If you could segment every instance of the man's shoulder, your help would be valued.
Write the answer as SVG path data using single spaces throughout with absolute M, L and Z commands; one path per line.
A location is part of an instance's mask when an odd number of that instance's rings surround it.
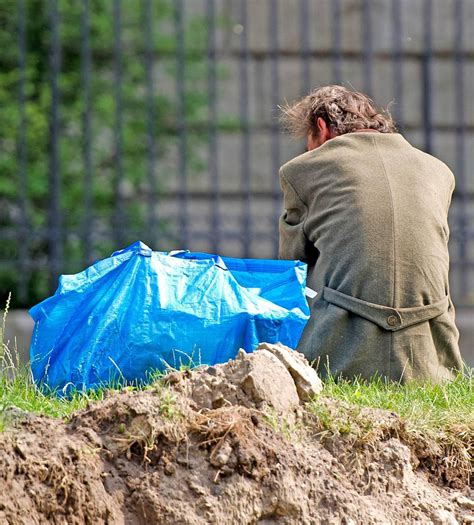
M 402 165 L 401 158 L 406 160 L 405 164 L 410 165 L 412 169 L 423 166 L 438 174 L 450 184 L 454 184 L 454 176 L 451 170 L 442 160 L 415 147 L 399 133 L 348 133 L 330 140 L 314 150 L 303 153 L 286 162 L 280 169 L 280 176 L 292 184 L 300 182 L 302 177 L 306 180 L 308 175 L 327 171 L 336 172 L 357 171 L 358 167 L 366 164 L 373 155 L 389 158 L 397 158 L 397 165 Z
M 449 175 L 453 176 L 451 169 L 447 164 L 438 157 L 413 146 L 411 147 L 415 150 L 421 159 L 425 160 L 428 163 L 435 165 L 445 172 Z
M 315 160 L 314 158 L 315 156 L 313 151 L 308 151 L 297 156 L 291 159 L 281 166 L 280 171 L 280 176 L 286 178 L 291 178 L 302 170 L 308 169 L 308 167 L 313 165 Z
M 453 173 L 450 167 L 442 160 L 436 156 L 432 154 L 426 152 L 412 145 L 410 145 L 412 153 L 423 166 L 428 169 L 429 172 L 438 176 L 438 180 L 443 179 L 448 186 L 454 186 L 454 182 L 455 178 Z
M 374 146 L 369 137 L 362 137 L 369 134 L 351 133 L 338 136 L 329 140 L 319 147 L 315 149 L 301 154 L 286 162 L 280 169 L 280 176 L 285 178 L 290 181 L 295 178 L 326 170 L 337 171 L 342 168 L 364 160 L 364 156 L 370 155 L 370 151 Z
M 307 172 L 313 172 L 319 169 L 324 165 L 328 163 L 333 163 L 337 161 L 341 154 L 341 147 L 344 144 L 336 144 L 336 139 L 331 139 L 319 147 L 313 150 L 305 152 L 293 158 L 284 164 L 280 170 L 280 174 L 288 178 Z

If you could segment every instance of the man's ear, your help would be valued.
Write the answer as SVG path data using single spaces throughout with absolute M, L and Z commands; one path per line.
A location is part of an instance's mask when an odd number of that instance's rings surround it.
M 323 140 L 323 142 L 327 141 L 335 136 L 331 131 L 328 125 L 325 120 L 321 117 L 318 117 L 316 123 L 318 129 L 319 135 Z
M 326 136 L 330 133 L 329 128 L 326 122 L 322 117 L 318 117 L 316 123 L 318 130 L 320 135 Z

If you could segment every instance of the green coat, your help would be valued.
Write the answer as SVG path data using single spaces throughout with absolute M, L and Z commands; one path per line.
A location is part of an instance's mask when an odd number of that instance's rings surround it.
M 396 381 L 421 380 L 440 381 L 451 378 L 462 366 L 448 280 L 449 261 L 447 216 L 454 184 L 453 174 L 441 161 L 411 146 L 401 135 L 372 132 L 355 132 L 336 137 L 314 150 L 300 155 L 283 166 L 280 171 L 285 211 L 280 220 L 280 259 L 299 259 L 308 263 L 308 285 L 319 293 L 311 305 L 311 316 L 298 347 L 324 376 L 328 365 L 331 373 L 350 378 L 358 375 L 368 379 L 376 373 Z

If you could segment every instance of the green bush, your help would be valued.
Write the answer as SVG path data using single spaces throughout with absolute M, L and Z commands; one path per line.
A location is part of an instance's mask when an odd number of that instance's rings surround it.
M 147 215 L 150 191 L 147 175 L 147 119 L 144 14 L 142 0 L 121 1 L 122 27 L 123 180 L 119 186 L 115 185 L 116 163 L 115 131 L 114 22 L 112 1 L 90 0 L 90 42 L 92 57 L 91 86 L 92 112 L 92 216 L 85 214 L 85 177 L 83 157 L 84 136 L 83 132 L 84 92 L 81 86 L 81 20 L 83 3 L 75 0 L 58 0 L 61 44 L 59 159 L 60 163 L 60 206 L 62 217 L 64 259 L 60 268 L 63 273 L 78 271 L 91 261 L 86 260 L 82 237 L 86 219 L 92 222 L 92 259 L 101 258 L 139 238 L 157 248 L 156 239 L 169 228 L 165 220 L 158 220 L 155 232 L 147 230 Z M 50 197 L 48 153 L 51 98 L 49 59 L 50 40 L 49 11 L 52 3 L 41 0 L 25 0 L 27 54 L 25 75 L 27 147 L 27 235 L 26 246 L 33 265 L 26 273 L 19 263 L 19 248 L 26 243 L 18 236 L 21 219 L 19 170 L 17 148 L 20 120 L 18 97 L 19 79 L 18 12 L 16 0 L 4 0 L 0 9 L 0 69 L 0 105 L 2 109 L 2 125 L 0 129 L 0 236 L 3 262 L 0 266 L 0 301 L 4 302 L 9 291 L 13 292 L 13 306 L 28 306 L 44 298 L 51 289 L 48 270 L 48 209 Z M 169 0 L 152 0 L 152 9 L 155 95 L 153 99 L 154 125 L 156 140 L 156 175 L 158 196 L 166 192 L 168 182 L 177 176 L 172 167 L 161 168 L 160 161 L 171 147 L 177 147 L 176 125 L 179 106 L 178 94 L 165 95 L 160 85 L 175 83 L 177 42 L 174 26 L 174 10 L 177 4 Z M 206 27 L 203 20 L 195 18 L 185 21 L 185 64 L 186 78 L 185 113 L 188 124 L 202 120 L 207 114 L 206 72 L 205 53 L 195 53 L 197 49 L 206 50 Z M 197 152 L 200 134 L 194 134 L 189 137 L 186 153 L 191 172 L 197 172 L 204 168 Z M 118 246 L 113 234 L 114 216 L 118 197 L 123 204 L 123 225 L 118 225 L 122 246 Z M 27 291 L 21 298 L 18 294 L 20 280 Z

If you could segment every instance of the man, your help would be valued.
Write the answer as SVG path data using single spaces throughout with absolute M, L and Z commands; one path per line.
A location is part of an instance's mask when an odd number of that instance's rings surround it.
M 454 176 L 444 163 L 410 145 L 396 130 L 392 118 L 387 112 L 379 110 L 367 96 L 339 86 L 328 86 L 316 90 L 293 105 L 283 108 L 283 121 L 294 135 L 306 137 L 308 151 L 285 164 L 279 172 L 285 210 L 280 221 L 280 259 L 301 259 L 308 264 L 308 285 L 319 293 L 311 305 L 311 316 L 297 348 L 325 375 L 329 371 L 336 376 L 369 378 L 376 375 L 402 382 L 413 380 L 440 382 L 454 377 L 462 366 L 448 280 L 448 229 L 447 216 L 454 185 Z

